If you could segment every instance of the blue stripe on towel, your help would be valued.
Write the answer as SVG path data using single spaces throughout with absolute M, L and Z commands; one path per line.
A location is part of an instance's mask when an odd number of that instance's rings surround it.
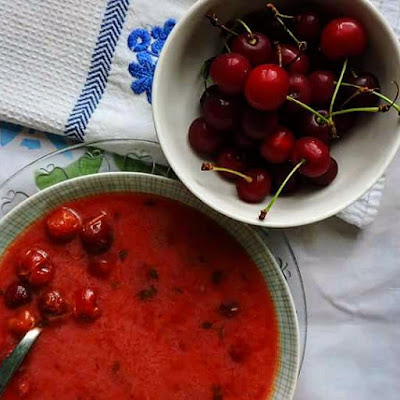
M 99 103 L 105 89 L 116 45 L 120 36 L 129 5 L 130 0 L 109 0 L 107 6 L 103 19 L 95 48 L 92 57 L 91 63 L 83 89 L 69 117 L 64 130 L 65 135 L 79 141 L 83 141 L 86 128 L 92 115 Z

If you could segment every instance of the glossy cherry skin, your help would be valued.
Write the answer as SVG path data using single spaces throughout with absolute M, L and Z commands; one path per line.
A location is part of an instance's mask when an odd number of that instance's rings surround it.
M 351 76 L 348 80 L 348 83 L 374 90 L 380 92 L 380 85 L 378 80 L 376 76 L 371 73 L 366 72 L 360 74 L 356 77 Z M 360 94 L 348 103 L 346 107 L 372 107 L 377 105 L 379 101 L 378 97 L 372 94 L 364 93 L 366 94 Z M 358 90 L 355 88 L 346 87 L 346 94 L 348 98 Z
M 304 137 L 297 140 L 291 157 L 291 161 L 293 165 L 296 165 L 305 159 L 305 164 L 302 165 L 299 170 L 302 175 L 311 178 L 315 178 L 323 175 L 328 171 L 330 164 L 330 156 L 329 149 L 321 140 L 311 137 Z
M 12 309 L 17 308 L 23 305 L 30 303 L 32 299 L 32 292 L 30 287 L 27 283 L 19 282 L 12 282 L 7 288 L 5 292 L 4 297 L 5 303 L 7 307 Z
M 85 288 L 75 292 L 75 300 L 74 313 L 75 317 L 79 319 L 90 320 L 94 320 L 100 316 L 100 310 L 97 304 L 97 296 L 94 290 L 89 288 Z
M 295 137 L 291 131 L 285 127 L 279 126 L 272 134 L 268 135 L 262 144 L 260 150 L 262 156 L 270 163 L 275 164 L 283 163 L 289 160 L 294 147 L 296 141 Z
M 316 12 L 312 10 L 304 10 L 296 17 L 295 30 L 298 38 L 305 41 L 316 42 L 319 40 L 322 28 L 321 20 L 320 15 Z
M 205 100 L 210 96 L 216 95 L 220 95 L 221 93 L 217 85 L 213 85 L 209 87 L 208 87 L 203 93 L 200 99 L 200 103 L 201 107 L 203 105 Z
M 221 151 L 217 158 L 216 163 L 217 167 L 226 168 L 235 171 L 242 172 L 246 168 L 246 164 L 243 155 L 236 150 L 232 148 L 228 148 Z M 219 172 L 220 175 L 229 180 L 234 181 L 238 178 L 236 175 L 225 172 Z
M 290 84 L 289 91 L 289 96 L 307 105 L 311 104 L 311 87 L 308 79 L 304 74 L 295 73 L 290 75 L 289 80 Z M 293 113 L 297 113 L 303 110 L 302 107 L 287 100 L 285 107 L 288 112 Z
M 270 192 L 271 188 L 271 179 L 267 171 L 263 169 L 252 169 L 245 172 L 245 174 L 253 179 L 251 183 L 248 182 L 244 179 L 238 179 L 236 182 L 236 187 L 239 198 L 245 202 L 254 204 L 262 202 L 265 198 Z
M 207 155 L 212 155 L 216 153 L 220 148 L 222 144 L 223 140 L 222 136 L 212 127 L 208 126 L 204 118 L 198 118 L 190 125 L 188 139 L 191 146 L 194 151 L 200 154 Z
M 257 110 L 245 104 L 242 108 L 240 115 L 240 125 L 245 135 L 250 138 L 254 140 L 261 140 L 265 138 L 269 133 L 273 132 L 278 125 L 278 116 L 275 111 L 269 112 L 265 112 Z
M 312 104 L 319 106 L 329 105 L 333 96 L 335 88 L 335 75 L 332 71 L 324 70 L 322 70 L 312 72 L 308 77 L 310 85 L 311 91 Z
M 331 21 L 324 28 L 321 35 L 321 46 L 324 53 L 330 60 L 337 60 L 349 57 L 360 56 L 365 52 L 368 42 L 367 34 L 362 24 L 358 20 L 351 18 L 340 18 Z
M 313 137 L 318 139 L 324 143 L 325 145 L 329 146 L 331 136 L 331 132 L 330 128 L 328 124 L 318 120 L 318 117 L 311 113 L 306 112 L 304 115 L 302 126 L 302 130 L 303 136 Z M 329 113 L 325 110 L 320 110 L 317 112 L 326 117 Z
M 233 136 L 233 140 L 234 146 L 238 149 L 243 150 L 247 150 L 254 149 L 258 144 L 259 143 L 255 140 L 246 135 L 241 129 L 236 129 Z
M 36 325 L 36 319 L 32 311 L 24 309 L 19 311 L 16 315 L 8 320 L 8 330 L 18 337 L 24 335 Z
M 92 254 L 97 254 L 102 253 L 106 251 L 111 247 L 113 240 L 113 229 L 111 219 L 109 215 L 105 212 L 103 212 L 91 219 L 86 221 L 85 222 L 82 227 L 81 234 L 81 239 L 84 246 L 87 251 Z
M 307 74 L 310 67 L 310 62 L 309 58 L 305 53 L 300 51 L 296 46 L 289 44 L 283 44 L 280 46 L 282 57 L 282 66 L 290 73 L 296 73 Z M 279 64 L 279 52 L 278 47 L 275 47 L 273 57 L 273 61 L 277 64 Z
M 117 256 L 112 252 L 107 253 L 99 255 L 92 256 L 89 261 L 89 270 L 91 274 L 100 277 L 108 277 L 114 269 L 117 264 Z
M 267 36 L 261 33 L 257 32 L 253 32 L 253 34 L 245 33 L 238 35 L 240 36 L 235 37 L 232 43 L 231 48 L 233 52 L 241 54 L 248 59 L 253 66 L 257 66 L 269 62 L 271 58 L 272 52 L 272 47 L 271 42 Z
M 53 212 L 47 217 L 46 222 L 46 226 L 48 234 L 52 239 L 58 242 L 67 242 L 71 240 L 76 236 L 79 231 L 80 227 L 80 220 L 78 216 L 74 211 L 70 209 L 65 207 L 61 207 Z
M 289 163 L 285 163 L 283 164 L 278 164 L 270 166 L 268 171 L 270 172 L 272 180 L 272 190 L 271 188 L 272 193 L 276 193 L 293 168 L 293 166 Z M 296 173 L 287 183 L 282 190 L 281 195 L 290 195 L 296 192 L 300 186 L 299 173 Z
M 210 67 L 210 76 L 222 92 L 229 95 L 236 95 L 242 93 L 247 76 L 251 69 L 251 65 L 248 59 L 242 55 L 237 53 L 226 53 L 215 58 Z
M 17 268 L 17 273 L 19 277 L 29 282 L 32 286 L 37 287 L 43 286 L 49 283 L 53 279 L 54 273 L 54 267 L 48 254 L 48 253 L 43 250 L 39 249 L 31 249 L 24 253 L 21 258 L 19 264 Z
M 230 96 L 224 95 L 220 92 L 221 93 L 214 93 L 207 96 L 203 103 L 202 109 L 202 113 L 205 120 L 208 125 L 213 128 L 219 131 L 224 131 L 231 130 L 234 126 L 237 113 L 237 100 Z
M 338 174 L 338 165 L 336 161 L 336 160 L 331 157 L 330 160 L 330 164 L 328 169 L 326 173 L 318 177 L 309 179 L 310 183 L 320 186 L 324 186 L 324 187 L 329 185 L 334 181 Z
M 246 82 L 245 89 L 245 95 L 248 102 L 252 107 L 262 111 L 272 111 L 277 109 L 285 102 L 289 89 L 289 77 L 286 71 L 277 65 L 271 64 L 266 64 L 257 67 L 251 71 Z
M 65 315 L 69 310 L 69 306 L 64 296 L 59 290 L 49 289 L 44 292 L 40 296 L 38 304 L 42 317 L 47 320 L 51 320 L 56 319 Z

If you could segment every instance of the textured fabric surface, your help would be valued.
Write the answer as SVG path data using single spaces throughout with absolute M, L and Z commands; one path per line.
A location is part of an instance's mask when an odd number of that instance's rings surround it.
M 44 131 L 66 135 L 72 139 L 88 141 L 116 137 L 131 137 L 156 140 L 151 111 L 151 93 L 152 79 L 159 53 L 173 25 L 195 0 L 166 0 L 160 8 L 155 2 L 146 0 L 68 0 L 61 2 L 54 0 L 13 0 L 0 0 L 0 81 L 0 120 L 10 122 Z M 339 216 L 352 224 L 362 227 L 373 221 L 378 210 L 384 184 L 382 180 L 359 201 Z M 373 0 L 395 29 L 399 33 L 400 1 Z

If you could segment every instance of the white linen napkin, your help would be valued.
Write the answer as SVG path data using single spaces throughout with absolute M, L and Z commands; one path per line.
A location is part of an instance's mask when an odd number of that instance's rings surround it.
M 158 57 L 167 37 L 179 18 L 195 0 L 164 0 L 162 4 L 148 0 L 45 0 L 0 0 L 0 120 L 9 122 L 43 131 L 64 135 L 72 139 L 89 141 L 122 137 L 156 140 L 151 111 L 151 95 L 153 76 Z M 362 227 L 373 221 L 378 210 L 384 186 L 383 179 L 361 199 L 338 216 L 350 223 Z M 399 5 L 397 0 L 372 0 L 380 7 L 394 27 L 398 27 Z

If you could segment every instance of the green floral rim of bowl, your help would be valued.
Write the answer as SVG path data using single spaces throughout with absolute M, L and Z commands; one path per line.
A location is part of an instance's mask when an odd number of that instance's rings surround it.
M 254 231 L 248 226 L 225 217 L 212 210 L 198 200 L 180 183 L 166 178 L 140 173 L 120 172 L 122 173 L 106 173 L 81 177 L 62 182 L 46 189 L 29 198 L 14 209 L 0 221 L 0 254 L 32 223 L 56 207 L 66 202 L 96 194 L 118 192 L 138 192 L 155 194 L 179 201 L 194 208 L 210 217 L 232 235 L 246 250 L 263 274 L 274 303 L 279 326 L 280 362 L 273 390 L 270 397 L 274 400 L 289 399 L 293 397 L 298 375 L 300 355 L 299 336 L 299 331 L 295 308 L 288 286 L 274 258 L 266 246 Z

